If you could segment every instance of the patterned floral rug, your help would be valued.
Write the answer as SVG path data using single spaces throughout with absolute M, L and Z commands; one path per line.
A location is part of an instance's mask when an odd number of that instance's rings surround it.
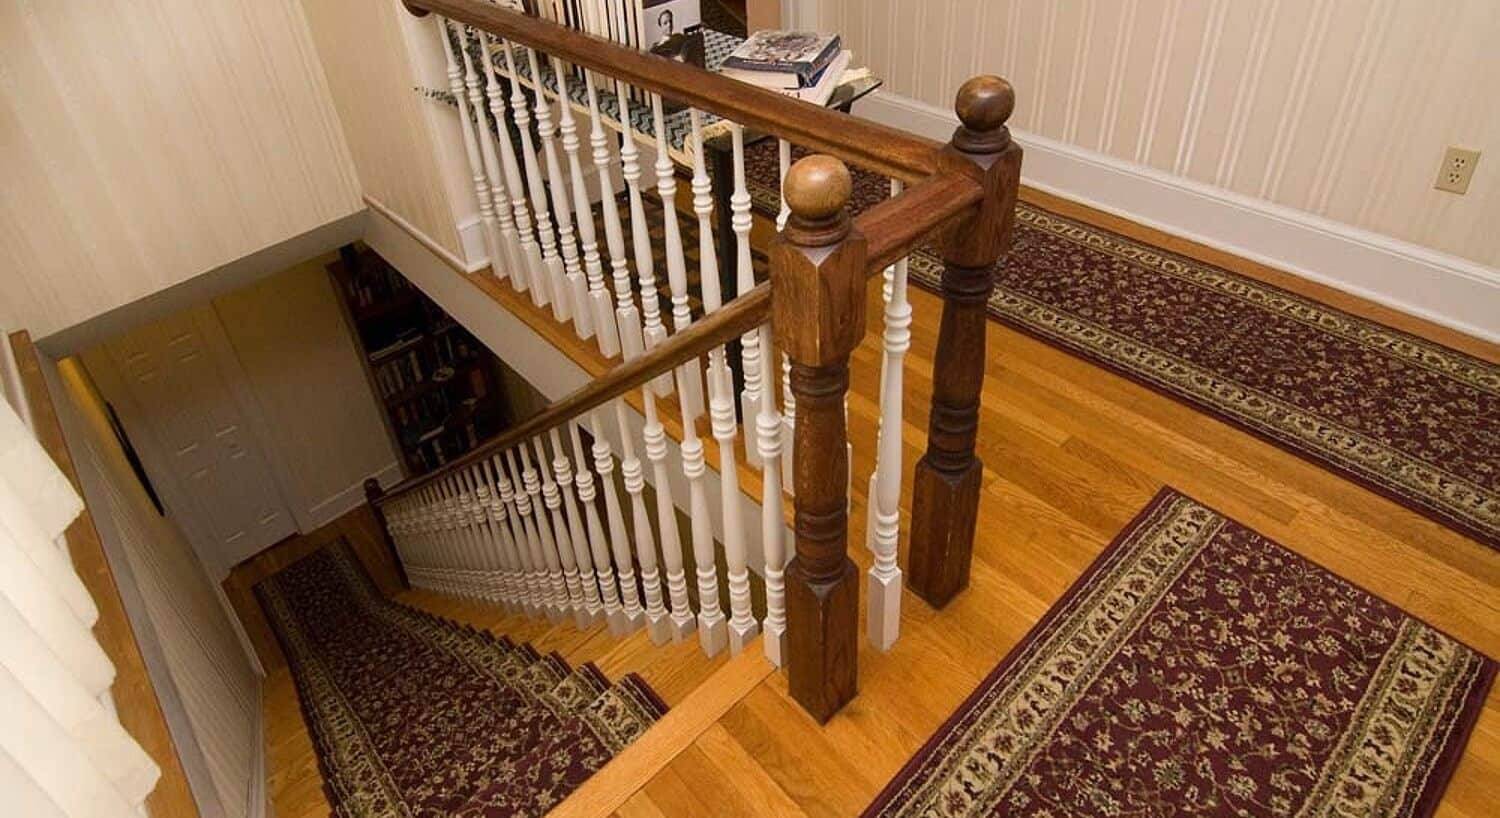
M 1359 483 L 1491 547 L 1500 549 L 1500 366 L 1335 309 L 1268 284 L 1021 203 L 1017 208 L 1015 244 L 1007 262 L 999 266 L 989 310 L 994 319 L 1192 405 Z M 778 166 L 774 139 L 747 149 L 747 172 L 757 208 L 768 215 L 779 210 Z M 932 291 L 940 288 L 942 264 L 930 248 L 912 257 L 911 280 Z M 875 174 L 856 170 L 856 211 L 888 197 L 888 182 Z
M 866 811 L 866 816 L 1313 816 L 1424 817 L 1433 814 L 1495 677 L 1495 662 L 1240 524 L 1170 489 L 1163 490 L 991 674 Z
M 339 543 L 307 557 L 257 586 L 257 593 L 288 658 L 336 817 L 343 818 L 490 818 L 543 815 L 664 714 L 667 708 L 641 678 L 630 674 L 613 686 L 592 663 L 573 670 L 558 654 L 544 656 L 532 649 L 387 600 L 377 591 L 346 545 Z

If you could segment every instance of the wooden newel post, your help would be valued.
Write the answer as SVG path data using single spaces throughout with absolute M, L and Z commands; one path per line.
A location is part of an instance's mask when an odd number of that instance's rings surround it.
M 385 492 L 378 480 L 374 476 L 364 480 L 363 487 L 368 506 L 379 528 L 383 543 L 395 567 L 403 587 L 408 589 L 412 587 L 393 539 L 385 516 L 378 501 L 384 496 Z
M 848 464 L 844 403 L 849 381 L 849 356 L 864 336 L 867 245 L 864 236 L 853 230 L 846 208 L 853 187 L 848 169 L 834 157 L 819 155 L 805 158 L 793 166 L 785 182 L 785 195 L 792 212 L 789 223 L 772 248 L 773 331 L 780 347 L 791 359 L 790 385 L 796 399 L 794 464 L 796 556 L 786 568 L 787 662 L 791 695 L 819 722 L 825 722 L 857 693 L 858 571 L 848 556 Z
M 942 607 L 968 584 L 983 465 L 975 455 L 980 395 L 986 368 L 987 303 L 993 288 L 993 266 L 1009 250 L 1022 155 L 1005 125 L 1015 105 L 1011 84 L 996 76 L 978 76 L 967 81 L 958 92 L 956 107 L 961 123 L 943 156 L 945 170 L 968 174 L 983 186 L 986 195 L 979 205 L 944 229 L 940 238 L 945 267 L 942 284 L 944 304 L 934 366 L 934 384 L 927 451 L 915 469 L 908 586 L 933 607 Z

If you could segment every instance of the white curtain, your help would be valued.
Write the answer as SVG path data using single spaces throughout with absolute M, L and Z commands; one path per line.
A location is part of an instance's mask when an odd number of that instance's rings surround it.
M 0 400 L 0 800 L 0 811 L 7 815 L 79 818 L 134 818 L 160 775 L 159 768 L 115 719 L 108 697 L 115 670 L 90 630 L 99 615 L 87 590 L 73 570 L 62 534 L 84 508 L 80 498 L 7 400 Z

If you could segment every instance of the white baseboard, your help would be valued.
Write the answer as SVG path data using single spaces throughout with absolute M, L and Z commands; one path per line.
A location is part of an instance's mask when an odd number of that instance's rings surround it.
M 1302 211 L 1197 182 L 1036 135 L 1013 129 L 1013 137 L 1026 149 L 1021 178 L 1029 186 L 1219 249 L 1493 342 L 1500 342 L 1500 269 Z M 953 113 L 930 104 L 882 91 L 859 103 L 859 115 L 946 142 L 958 123 Z
M 363 479 L 320 501 L 308 508 L 305 515 L 309 521 L 310 530 L 315 530 L 337 519 L 365 502 Z M 402 476 L 399 464 L 393 461 L 384 466 L 374 475 L 380 482 L 381 486 L 387 488 L 401 482 Z

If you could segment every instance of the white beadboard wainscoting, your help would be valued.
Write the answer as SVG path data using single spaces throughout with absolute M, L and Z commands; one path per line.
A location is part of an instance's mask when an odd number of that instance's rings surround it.
M 1453 0 L 1439 13 L 1422 0 L 1066 0 L 818 0 L 819 27 L 841 33 L 858 58 L 888 83 L 858 113 L 946 140 L 952 131 L 952 96 L 965 78 L 978 73 L 998 73 L 1015 83 L 1019 105 L 1010 123 L 1028 152 L 1023 172 L 1026 183 L 1304 276 L 1490 340 L 1500 339 L 1500 232 L 1493 228 L 1500 210 L 1500 162 L 1485 157 L 1464 197 L 1432 189 L 1442 152 L 1448 144 L 1500 152 L 1500 107 L 1478 103 L 1474 78 L 1500 76 L 1500 6 L 1485 0 Z

